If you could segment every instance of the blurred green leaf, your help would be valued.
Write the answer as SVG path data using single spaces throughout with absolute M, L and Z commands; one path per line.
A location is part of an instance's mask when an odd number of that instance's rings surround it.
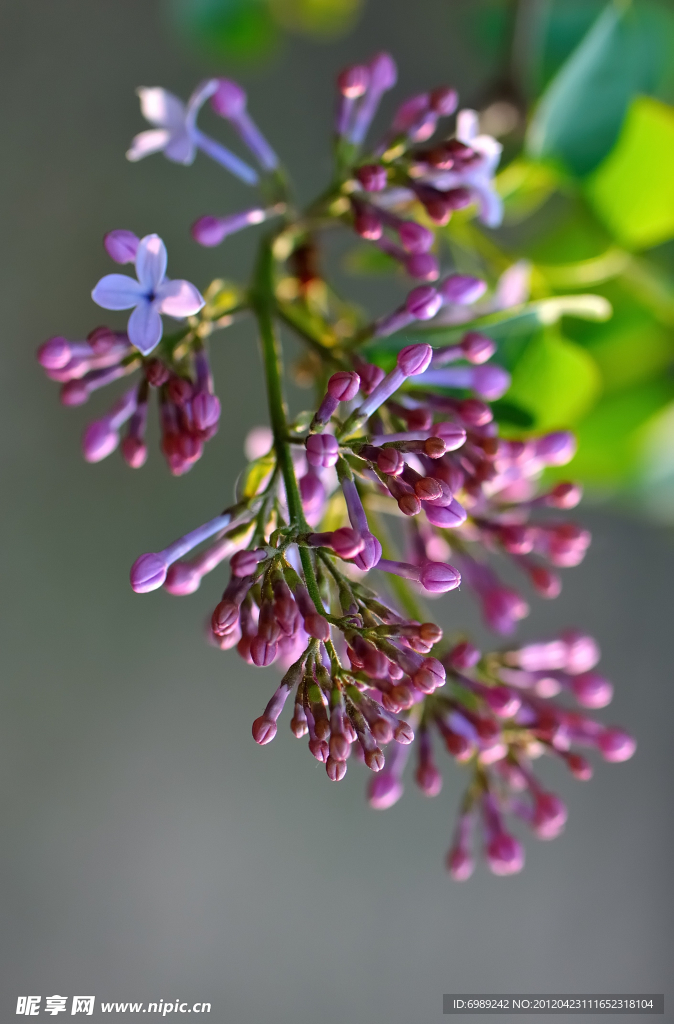
M 353 24 L 362 6 L 362 0 L 269 0 L 272 15 L 279 24 L 293 31 L 322 36 L 333 36 L 347 31 Z
M 650 318 L 645 316 L 639 320 L 622 322 L 617 318 L 610 331 L 602 332 L 602 336 L 588 349 L 600 369 L 606 393 L 618 391 L 652 378 L 671 363 L 674 352 L 674 347 L 668 333 Z
M 556 329 L 548 329 L 531 340 L 514 368 L 512 384 L 507 398 L 533 415 L 536 430 L 567 427 L 576 423 L 594 403 L 601 389 L 601 376 L 598 368 L 588 351 L 562 337 Z
M 344 256 L 344 268 L 349 273 L 357 275 L 387 275 L 399 270 L 400 266 L 396 260 L 373 245 L 363 245 L 353 249 Z
M 578 439 L 578 452 L 570 464 L 559 473 L 566 478 L 570 474 L 584 482 L 601 486 L 622 486 L 635 476 L 638 471 L 643 442 L 642 428 L 661 409 L 670 402 L 674 394 L 674 383 L 661 379 L 602 399 L 585 420 L 576 427 Z
M 541 326 L 555 324 L 563 315 L 601 322 L 611 317 L 612 309 L 610 302 L 601 295 L 585 294 L 555 296 L 486 315 L 458 325 L 425 327 L 411 326 L 387 338 L 374 339 L 362 347 L 370 359 L 379 351 L 396 352 L 408 344 L 425 342 L 435 347 L 451 344 L 457 341 L 469 330 L 483 331 L 496 340 L 505 339 L 514 328 L 525 328 L 531 331 Z
M 258 59 L 268 54 L 276 42 L 278 31 L 266 0 L 170 0 L 169 7 L 171 18 L 180 33 L 185 35 L 215 56 L 240 59 Z
M 659 78 L 666 53 L 654 20 L 633 5 L 612 2 L 607 6 L 551 82 L 539 102 L 527 133 L 527 150 L 532 157 L 558 160 L 574 174 L 582 176 L 593 170 L 612 148 L 618 135 L 629 103 L 635 92 L 651 92 Z
M 276 459 L 274 453 L 269 453 L 251 462 L 241 474 L 236 483 L 236 497 L 238 502 L 254 496 L 261 490 L 263 484 L 271 474 L 276 464 Z
M 496 178 L 497 190 L 504 200 L 504 217 L 507 224 L 517 223 L 532 214 L 547 201 L 559 184 L 559 177 L 549 166 L 522 158 L 516 158 Z
M 621 243 L 631 248 L 644 248 L 658 244 L 674 235 L 674 109 L 654 99 L 639 95 L 632 102 L 616 146 L 587 182 L 585 193 L 598 215 Z

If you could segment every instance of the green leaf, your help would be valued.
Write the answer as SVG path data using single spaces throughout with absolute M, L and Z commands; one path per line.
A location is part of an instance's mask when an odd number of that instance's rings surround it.
M 534 416 L 536 431 L 568 427 L 578 421 L 592 406 L 601 389 L 601 377 L 597 365 L 586 350 L 564 338 L 555 331 L 548 330 L 541 333 L 530 342 L 514 369 L 511 387 L 507 398 Z
M 419 327 L 411 326 L 387 338 L 373 340 L 363 346 L 363 352 L 371 359 L 379 353 L 389 353 L 398 351 L 406 345 L 423 342 L 439 347 L 458 342 L 467 331 L 483 331 L 496 340 L 504 340 L 514 329 L 531 331 L 542 325 L 552 325 L 565 315 L 593 321 L 605 321 L 613 314 L 610 302 L 602 296 L 591 294 L 554 296 L 486 315 L 456 326 Z
M 629 103 L 635 92 L 648 92 L 655 86 L 663 58 L 662 48 L 652 20 L 644 16 L 633 6 L 615 2 L 608 5 L 546 89 L 536 109 L 527 134 L 527 151 L 532 157 L 559 160 L 574 174 L 581 176 L 593 170 L 611 150 L 617 138 Z
M 250 463 L 240 475 L 236 484 L 236 496 L 238 502 L 251 498 L 260 492 L 262 487 L 271 474 L 276 464 L 275 454 L 271 452 Z
M 552 475 L 568 478 L 569 474 L 585 483 L 613 487 L 627 482 L 637 474 L 642 454 L 644 425 L 671 400 L 674 394 L 674 386 L 671 381 L 661 379 L 602 399 L 583 422 L 577 426 L 578 451 L 571 463 Z
M 630 248 L 640 249 L 658 244 L 674 236 L 674 109 L 659 101 L 645 96 L 639 96 L 632 102 L 616 147 L 590 178 L 586 187 L 587 196 L 597 214 L 621 243 Z
M 181 36 L 187 36 L 218 58 L 233 58 L 241 60 L 258 59 L 265 56 L 273 49 L 278 33 L 266 0 L 169 0 L 168 8 L 170 17 Z

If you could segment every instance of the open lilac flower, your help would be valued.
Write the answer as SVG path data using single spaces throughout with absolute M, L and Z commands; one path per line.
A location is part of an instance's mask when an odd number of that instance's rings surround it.
M 170 280 L 166 276 L 167 255 L 165 245 L 158 235 L 151 233 L 140 240 L 135 262 L 138 281 L 126 275 L 116 274 L 107 275 L 99 281 L 92 292 L 92 298 L 101 307 L 110 310 L 119 310 L 133 308 L 127 327 L 129 340 L 145 356 L 157 346 L 162 336 L 163 328 L 160 313 L 179 319 L 196 314 L 204 305 L 205 301 L 196 287 L 186 280 Z
M 210 79 L 198 86 L 186 104 L 167 90 L 159 87 L 148 88 L 142 87 L 137 90 L 143 115 L 154 127 L 135 136 L 126 155 L 129 160 L 135 162 L 157 152 L 162 152 L 170 161 L 186 165 L 192 164 L 199 148 L 247 184 L 255 184 L 258 180 L 257 172 L 224 146 L 202 133 L 196 126 L 196 119 L 202 106 L 218 89 L 218 80 Z

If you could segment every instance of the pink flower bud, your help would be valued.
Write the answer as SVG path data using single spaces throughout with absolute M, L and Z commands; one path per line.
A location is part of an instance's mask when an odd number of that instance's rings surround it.
M 607 706 L 613 698 L 613 687 L 610 681 L 598 674 L 590 671 L 575 676 L 571 682 L 571 687 L 578 703 L 585 707 L 592 708 L 602 708 Z
M 192 414 L 196 428 L 201 431 L 205 431 L 214 426 L 218 423 L 221 411 L 220 399 L 215 395 L 205 392 L 198 392 L 192 400 L 191 406 Z
M 362 65 L 354 65 L 345 69 L 338 75 L 337 82 L 338 89 L 343 96 L 349 99 L 356 99 L 360 97 L 364 94 L 368 87 L 370 79 L 370 72 L 368 68 Z
M 424 252 L 422 253 L 409 255 L 404 260 L 404 266 L 409 276 L 417 280 L 434 281 L 438 279 L 439 275 L 439 267 L 437 259 L 431 252 Z
M 542 839 L 552 839 L 559 835 L 563 829 L 568 816 L 567 808 L 558 796 L 551 793 L 539 793 L 536 798 L 535 806 L 532 821 L 532 826 L 537 836 Z
M 111 231 L 104 236 L 104 246 L 109 256 L 118 264 L 127 264 L 135 261 L 140 239 L 133 232 L 126 230 L 121 229 Z
M 473 873 L 475 867 L 475 863 L 474 859 L 468 850 L 461 847 L 457 847 L 450 850 L 447 856 L 446 865 L 453 879 L 457 881 L 464 881 L 469 879 Z
M 468 332 L 461 341 L 460 346 L 467 360 L 474 364 L 482 364 L 489 360 L 494 354 L 497 347 L 495 342 L 491 339 L 477 332 Z
M 277 730 L 276 722 L 268 719 L 263 716 L 261 716 L 254 721 L 252 728 L 252 735 L 257 744 L 264 745 L 272 741 L 276 734 Z
M 266 559 L 266 552 L 262 547 L 254 550 L 248 550 L 236 552 L 231 559 L 230 564 L 233 576 L 239 578 L 250 576 L 254 574 L 260 561 Z
M 196 592 L 201 583 L 202 575 L 198 567 L 184 562 L 177 562 L 169 567 L 164 585 L 164 589 L 171 594 L 175 596 L 183 596 Z
M 339 446 L 335 436 L 328 434 L 312 434 L 307 438 L 306 443 L 307 460 L 311 466 L 318 467 L 328 468 L 335 465 L 338 460 L 339 452 Z
M 536 455 L 547 465 L 566 465 L 576 453 L 577 443 L 575 436 L 570 431 L 556 431 L 543 436 L 536 440 Z
M 148 553 L 140 556 L 134 563 L 130 571 L 130 580 L 133 590 L 137 593 L 148 593 L 162 586 L 167 576 L 168 564 L 163 556 L 155 553 Z
M 365 191 L 372 192 L 381 192 L 386 188 L 387 182 L 387 173 L 386 168 L 380 165 L 364 165 L 356 170 L 355 175 Z
M 524 866 L 525 856 L 524 850 L 520 842 L 506 832 L 498 832 L 488 845 L 486 852 L 490 870 L 498 876 L 504 876 L 520 872 Z
M 597 745 L 605 760 L 611 762 L 621 762 L 630 759 L 633 755 L 636 749 L 636 743 L 635 739 L 625 732 L 618 728 L 609 728 L 600 734 L 597 741 Z

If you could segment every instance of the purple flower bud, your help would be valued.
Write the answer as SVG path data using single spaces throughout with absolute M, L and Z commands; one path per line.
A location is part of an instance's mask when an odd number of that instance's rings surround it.
M 363 549 L 364 541 L 360 534 L 353 529 L 344 527 L 337 530 L 320 533 L 313 533 L 308 536 L 309 543 L 315 546 L 330 547 L 340 557 L 344 559 L 351 559 Z
M 126 264 L 135 262 L 140 239 L 133 232 L 122 229 L 111 231 L 104 236 L 104 246 L 109 256 L 118 264 Z
M 403 783 L 392 771 L 388 770 L 382 772 L 370 780 L 368 787 L 368 799 L 370 806 L 376 809 L 387 809 L 395 804 L 403 794 Z
M 307 460 L 309 464 L 315 467 L 329 468 L 337 463 L 339 455 L 339 446 L 335 437 L 329 434 L 312 434 L 307 438 L 306 443 Z
M 470 305 L 477 301 L 486 291 L 486 282 L 475 277 L 464 275 L 451 275 L 438 284 L 438 290 L 445 302 L 461 305 Z
M 561 667 L 565 667 L 567 672 L 573 675 L 585 672 L 595 667 L 600 659 L 600 651 L 597 643 L 592 637 L 574 630 L 569 630 L 562 634 L 561 641 L 565 648 L 565 656 L 564 663 Z
M 246 109 L 247 97 L 242 87 L 232 80 L 221 78 L 218 82 L 218 88 L 211 98 L 211 105 L 214 111 L 222 117 L 229 120 L 237 117 Z
M 40 346 L 38 350 L 37 357 L 40 364 L 46 369 L 62 369 L 69 363 L 72 357 L 72 350 L 70 345 L 66 339 L 59 336 L 51 338 Z
M 364 571 L 368 571 L 379 563 L 382 555 L 382 546 L 378 539 L 369 531 L 360 535 L 363 542 L 363 548 L 356 556 L 354 560 L 357 567 Z
M 464 508 L 456 499 L 452 498 L 448 505 L 440 505 L 433 502 L 423 501 L 422 505 L 429 523 L 434 526 L 444 529 L 453 529 L 459 527 L 466 521 L 467 513 Z
M 491 339 L 477 332 L 472 331 L 466 333 L 460 342 L 460 347 L 466 359 L 473 364 L 481 364 L 487 362 L 494 354 L 497 347 L 495 342 Z
M 534 811 L 531 824 L 538 838 L 549 840 L 558 836 L 563 829 L 568 816 L 567 808 L 558 796 L 551 793 L 540 792 L 536 795 Z
M 364 362 L 363 360 L 357 359 L 356 366 L 361 379 L 360 387 L 363 394 L 367 396 L 371 394 L 374 390 L 385 377 L 385 372 L 378 366 L 374 364 Z
M 230 562 L 233 577 L 241 578 L 253 575 L 255 572 L 259 563 L 267 557 L 264 547 L 253 550 L 240 551 L 233 555 Z
M 217 89 L 211 99 L 211 104 L 215 112 L 232 123 L 240 138 L 253 154 L 265 171 L 273 171 L 278 165 L 278 158 L 275 153 L 248 114 L 246 110 L 247 99 L 245 91 L 236 83 L 227 79 L 219 79 Z
M 349 133 L 349 141 L 357 146 L 361 145 L 376 113 L 378 107 L 383 94 L 394 86 L 397 79 L 397 71 L 395 63 L 388 53 L 379 53 L 368 64 L 370 79 L 368 88 L 356 110 L 354 121 Z
M 468 642 L 462 642 L 454 647 L 449 653 L 447 660 L 451 667 L 460 670 L 467 670 L 472 668 L 480 662 L 481 653 L 478 649 Z
M 134 563 L 130 572 L 130 579 L 133 590 L 137 593 L 147 593 L 161 587 L 166 577 L 169 566 L 163 554 L 147 553 L 139 557 Z
M 408 253 L 415 255 L 427 252 L 433 244 L 434 240 L 433 232 L 413 221 L 402 221 L 397 229 L 400 240 L 403 247 Z
M 440 562 L 427 562 L 421 567 L 419 581 L 424 588 L 432 593 L 444 593 L 457 588 L 461 582 L 461 574 L 453 566 Z
M 365 191 L 370 192 L 381 192 L 387 187 L 387 173 L 386 168 L 380 165 L 371 164 L 362 166 L 355 171 L 355 175 Z
M 424 252 L 425 253 L 415 254 L 408 256 L 404 259 L 404 266 L 409 276 L 417 280 L 434 281 L 438 279 L 439 275 L 439 267 L 437 259 L 432 253 Z
M 406 300 L 405 307 L 408 313 L 412 315 L 415 319 L 426 320 L 432 319 L 436 315 L 442 304 L 442 298 L 435 288 L 428 286 L 421 286 L 412 290 L 409 294 Z M 426 367 L 430 362 L 430 355 Z M 408 346 L 409 349 L 417 346 Z M 422 372 L 420 369 L 414 372 Z
M 382 237 L 383 229 L 382 219 L 374 207 L 359 201 L 354 197 L 352 200 L 352 205 L 354 213 L 354 227 L 357 233 L 363 238 L 367 240 L 376 241 Z
M 613 687 L 609 680 L 594 672 L 585 672 L 574 677 L 571 682 L 571 688 L 579 704 L 589 708 L 602 708 L 608 705 L 613 697 Z
M 486 851 L 489 867 L 493 874 L 500 876 L 505 876 L 520 872 L 524 866 L 525 856 L 524 849 L 519 841 L 506 832 L 499 832 L 488 844 Z
M 354 372 L 344 371 L 339 371 L 330 377 L 327 387 L 328 393 L 339 402 L 351 401 L 356 395 L 360 386 L 360 378 L 358 374 Z
M 464 881 L 469 879 L 474 872 L 475 862 L 473 857 L 469 850 L 462 847 L 453 847 L 448 853 L 446 863 L 447 868 L 454 880 L 459 881 Z
M 205 247 L 213 247 L 219 245 L 226 237 L 251 225 L 262 223 L 266 219 L 267 213 L 264 208 L 256 207 L 241 212 L 220 218 L 208 215 L 201 217 L 192 225 L 191 234 L 195 241 Z
M 206 431 L 217 424 L 219 420 L 221 411 L 220 401 L 217 396 L 206 392 L 199 392 L 194 397 L 191 403 L 191 409 L 195 427 L 201 431 Z
M 399 351 L 397 358 L 397 365 L 402 372 L 406 377 L 420 374 L 426 370 L 432 357 L 433 351 L 430 345 L 423 343 L 406 346 Z M 421 288 L 414 291 L 426 291 L 427 289 Z M 430 292 L 434 289 L 428 289 Z
M 377 456 L 377 466 L 383 473 L 393 476 L 399 476 L 403 471 L 405 465 L 405 461 L 401 452 L 395 449 L 382 449 Z
M 420 116 L 426 112 L 429 108 L 430 98 L 428 92 L 410 97 L 401 104 L 396 112 L 392 124 L 392 129 L 394 134 L 406 133 L 415 125 L 419 122 Z
M 566 465 L 576 453 L 577 443 L 575 436 L 570 431 L 556 431 L 538 438 L 535 443 L 536 456 L 542 460 L 546 465 Z
M 456 112 L 458 104 L 458 94 L 456 90 L 450 87 L 438 87 L 430 93 L 430 108 L 439 116 L 449 116 Z
M 366 66 L 360 65 L 353 65 L 345 69 L 338 75 L 337 82 L 338 89 L 342 96 L 351 99 L 356 99 L 362 96 L 367 90 L 370 80 L 370 71 Z

